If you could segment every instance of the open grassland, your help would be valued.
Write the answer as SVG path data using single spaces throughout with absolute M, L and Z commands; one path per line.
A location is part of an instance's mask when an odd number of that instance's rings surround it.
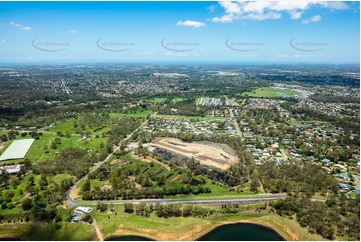
M 77 132 L 74 127 L 74 122 L 77 120 L 73 118 L 62 121 L 60 121 L 55 124 L 50 130 L 53 132 L 57 132 L 68 133 L 73 134 Z
M 270 98 L 277 97 L 286 97 L 296 95 L 300 93 L 292 91 L 285 90 L 281 90 L 268 87 L 263 87 L 265 88 L 259 88 L 252 92 L 248 92 L 242 93 L 242 96 L 258 97 L 266 97 Z
M 110 130 L 110 125 L 113 123 L 108 123 L 95 127 L 83 126 L 85 127 L 74 127 L 74 124 L 78 122 L 80 120 L 78 119 L 71 118 L 64 121 L 60 121 L 56 123 L 53 128 L 48 129 L 52 132 L 60 132 L 64 134 L 80 135 L 82 133 L 86 133 L 88 132 L 94 135 L 100 135 Z
M 176 97 L 178 98 L 173 98 L 171 101 L 172 104 L 175 104 L 183 101 L 187 99 Z
M 153 114 L 155 112 L 149 109 L 143 109 L 140 108 L 132 110 L 128 110 L 127 113 L 119 113 L 115 112 L 107 114 L 101 115 L 94 113 L 89 114 L 85 115 L 80 115 L 75 118 L 71 118 L 61 121 L 55 123 L 49 130 L 54 133 L 60 132 L 64 134 L 68 134 L 77 135 L 84 134 L 88 133 L 93 136 L 98 135 L 100 136 L 104 133 L 110 131 L 112 126 L 116 125 L 120 119 L 125 118 L 145 118 L 149 115 Z

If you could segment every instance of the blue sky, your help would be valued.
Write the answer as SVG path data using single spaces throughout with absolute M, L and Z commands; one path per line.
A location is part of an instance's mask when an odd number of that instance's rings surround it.
M 232 62 L 253 63 L 257 62 L 290 63 L 359 63 L 360 43 L 360 22 L 359 2 L 327 2 L 291 0 L 282 0 L 275 2 L 267 1 L 251 2 L 99 2 L 0 2 L 0 63 L 32 63 L 101 62 L 165 62 L 169 61 L 186 62 Z

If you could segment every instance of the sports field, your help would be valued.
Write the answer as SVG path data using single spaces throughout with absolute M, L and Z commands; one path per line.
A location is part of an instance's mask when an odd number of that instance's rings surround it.
M 265 88 L 259 88 L 252 92 L 248 92 L 242 93 L 242 96 L 258 97 L 266 97 L 270 98 L 275 97 L 287 97 L 299 94 L 300 93 L 292 91 L 286 90 L 284 90 L 276 89 L 268 87 L 263 87 Z

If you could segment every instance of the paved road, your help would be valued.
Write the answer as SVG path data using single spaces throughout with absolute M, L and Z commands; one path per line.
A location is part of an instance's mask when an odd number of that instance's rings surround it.
M 89 176 L 89 174 L 93 173 L 96 170 L 103 164 L 109 160 L 113 155 L 113 153 L 117 152 L 120 148 L 120 145 L 114 149 L 112 153 L 107 156 L 103 161 L 96 163 L 96 165 L 92 167 L 88 174 L 83 177 L 79 180 L 68 190 L 66 194 L 66 198 L 69 203 L 69 206 L 72 206 L 72 204 L 75 201 L 70 198 L 70 192 L 77 187 L 77 185 Z M 119 143 L 127 142 L 135 132 L 136 132 L 146 124 L 148 123 L 149 119 L 146 120 L 146 121 L 141 124 L 141 125 L 125 138 Z M 156 111 L 151 117 L 154 117 L 157 113 Z
M 102 203 L 109 204 L 122 205 L 120 204 L 130 203 L 137 204 L 141 202 L 144 202 L 148 204 L 157 204 L 155 203 L 164 204 L 180 204 L 178 203 L 185 204 L 192 204 L 211 205 L 234 204 L 246 204 L 259 203 L 267 201 L 286 198 L 288 196 L 285 194 L 272 194 L 270 195 L 263 195 L 241 196 L 237 197 L 217 198 L 198 198 L 176 199 L 151 199 L 129 200 L 121 200 L 101 201 Z M 71 200 L 71 207 L 76 206 L 93 205 L 97 205 L 99 201 L 79 201 Z M 326 201 L 326 199 L 315 197 L 311 200 Z
M 242 139 L 242 135 L 238 124 L 236 118 L 234 117 L 233 110 L 231 109 L 229 109 L 231 118 L 233 121 L 236 131 L 237 135 Z
M 157 204 L 155 203 L 166 204 L 172 203 L 174 204 L 178 203 L 197 204 L 214 204 L 237 203 L 250 203 L 259 202 L 278 199 L 286 198 L 287 195 L 283 194 L 275 194 L 271 195 L 264 195 L 242 196 L 237 197 L 217 198 L 197 198 L 175 199 L 148 199 L 126 200 L 121 200 L 101 201 L 102 203 L 111 204 L 121 204 L 130 203 L 137 204 L 141 202 L 145 202 L 148 204 Z M 85 205 L 97 205 L 99 201 L 79 201 L 71 200 L 72 206 Z

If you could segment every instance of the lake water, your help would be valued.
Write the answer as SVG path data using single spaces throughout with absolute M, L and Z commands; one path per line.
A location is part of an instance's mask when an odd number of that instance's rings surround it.
M 239 223 L 235 224 L 224 225 L 216 228 L 205 235 L 199 238 L 198 241 L 284 241 L 284 239 L 277 233 L 271 229 L 260 225 L 245 223 Z M 118 237 L 113 237 L 106 240 L 109 241 L 148 241 L 153 240 L 145 237 L 137 236 L 120 236 Z
M 239 223 L 235 224 L 230 224 L 221 226 L 211 231 L 197 240 L 201 241 L 284 241 L 284 239 L 277 233 L 273 230 L 269 228 L 259 225 L 247 223 Z

